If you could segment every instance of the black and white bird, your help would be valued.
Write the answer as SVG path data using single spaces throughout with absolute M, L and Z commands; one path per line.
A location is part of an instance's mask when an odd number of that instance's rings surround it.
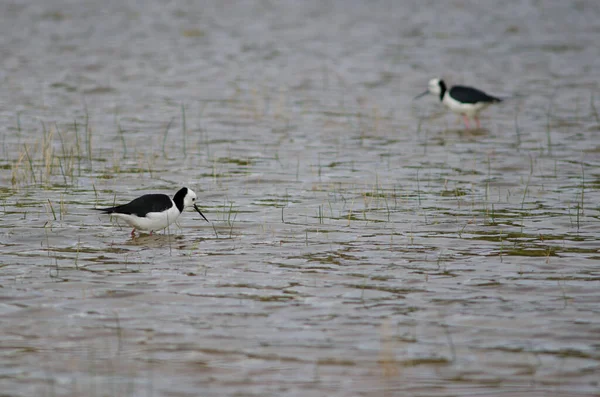
M 474 118 L 478 129 L 480 127 L 479 113 L 491 104 L 501 102 L 502 99 L 489 95 L 482 91 L 472 87 L 456 85 L 448 89 L 444 81 L 437 78 L 432 78 L 428 84 L 428 90 L 414 98 L 417 99 L 429 93 L 439 95 L 440 101 L 452 111 L 463 116 L 466 128 L 469 129 L 469 118 Z
M 123 220 L 128 224 L 134 228 L 130 234 L 134 238 L 136 230 L 153 232 L 164 229 L 177 220 L 185 208 L 192 207 L 208 222 L 196 204 L 197 197 L 195 192 L 183 186 L 171 199 L 168 195 L 162 194 L 147 194 L 137 198 L 126 204 L 108 208 L 94 208 L 97 210 Z

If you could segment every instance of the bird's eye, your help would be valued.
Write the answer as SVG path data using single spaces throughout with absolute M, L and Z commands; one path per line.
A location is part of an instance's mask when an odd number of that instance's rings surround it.
M 192 201 L 195 201 L 196 199 L 197 198 L 192 198 Z

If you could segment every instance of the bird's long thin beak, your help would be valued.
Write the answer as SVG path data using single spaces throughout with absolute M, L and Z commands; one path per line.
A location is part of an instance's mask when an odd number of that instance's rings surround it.
M 429 92 L 430 91 L 426 91 L 422 93 L 413 98 L 413 100 L 419 99 L 420 98 L 428 94 Z
M 202 213 L 196 204 L 194 204 L 194 209 L 203 217 L 205 221 L 210 222 L 207 219 Z

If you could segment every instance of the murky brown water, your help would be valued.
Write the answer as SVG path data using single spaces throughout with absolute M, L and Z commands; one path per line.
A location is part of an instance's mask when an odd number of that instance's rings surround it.
M 600 2 L 511 1 L 499 3 L 470 1 L 307 1 L 171 1 L 10 1 L 0 3 L 1 222 L 0 247 L 0 396 L 389 396 L 596 395 L 600 393 L 600 225 L 599 218 L 600 158 Z M 196 189 L 211 226 L 189 211 L 169 233 L 130 239 L 129 230 L 90 210 L 93 206 L 124 202 L 147 192 L 173 193 L 183 185 Z M 484 112 L 483 130 L 469 132 L 432 97 L 411 101 L 437 75 L 511 99 Z

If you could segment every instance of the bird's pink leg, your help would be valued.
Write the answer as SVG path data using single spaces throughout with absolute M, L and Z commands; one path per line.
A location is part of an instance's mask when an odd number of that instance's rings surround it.
M 135 238 L 135 233 L 136 229 L 134 228 L 131 233 L 131 237 L 134 238 Z
M 149 234 L 151 237 L 153 235 L 153 231 L 151 230 Z
M 465 123 L 466 129 L 470 129 L 469 120 L 466 114 L 463 114 L 463 119 Z
M 477 129 L 478 129 L 482 128 L 480 126 L 480 121 L 478 117 L 479 116 L 475 116 L 474 118 L 476 122 Z

